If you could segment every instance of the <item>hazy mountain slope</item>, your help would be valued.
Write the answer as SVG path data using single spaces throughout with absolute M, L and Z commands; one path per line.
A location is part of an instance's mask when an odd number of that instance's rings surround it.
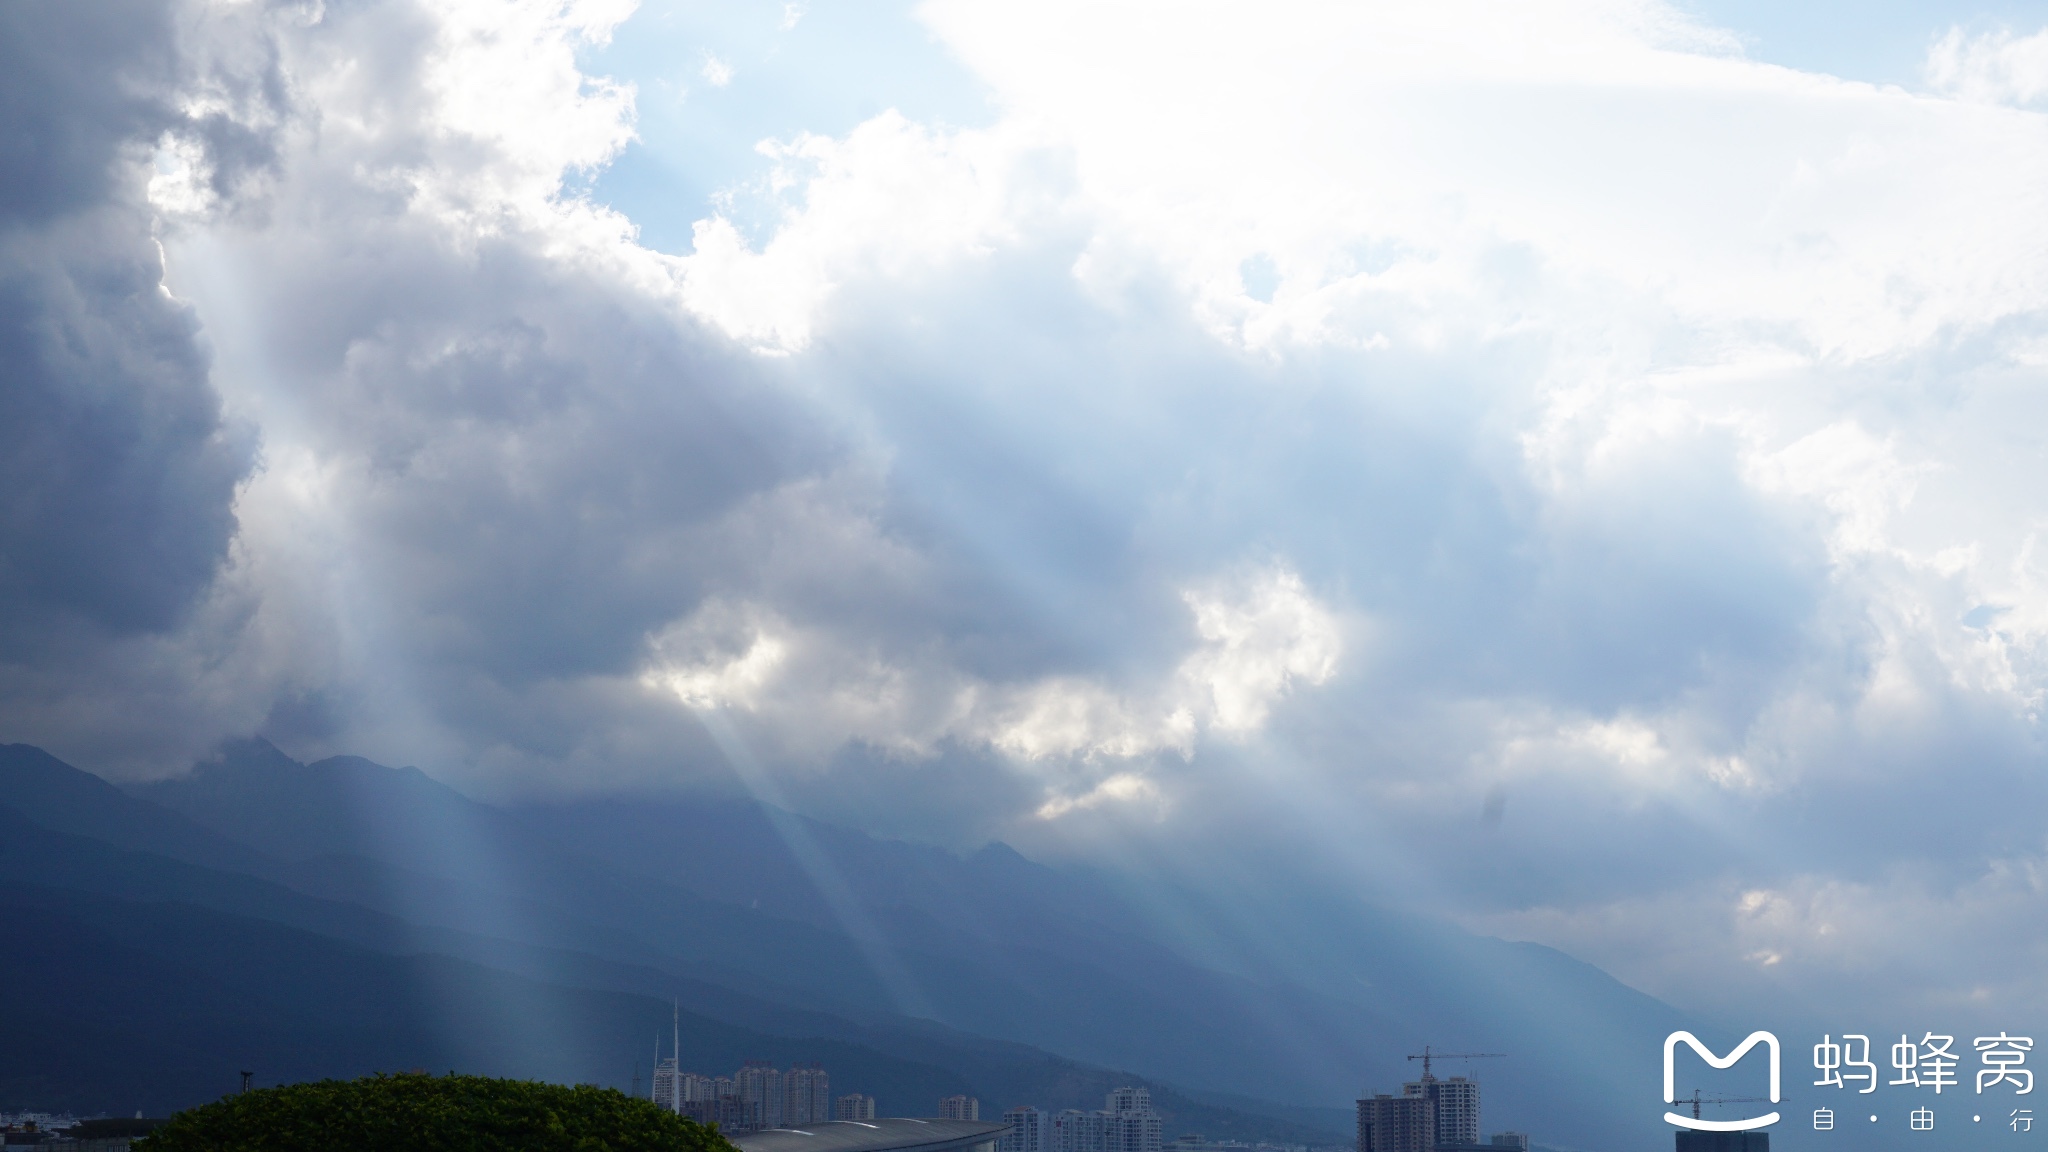
M 1415 1071 L 1402 1057 L 1425 1044 L 1511 1053 L 1511 1060 L 1485 1066 L 1488 1123 L 1534 1129 L 1564 1144 L 1616 1146 L 1652 1136 L 1657 1114 L 1614 1113 L 1614 1100 L 1655 1097 L 1657 1043 L 1679 1017 L 1668 1007 L 1552 950 L 1480 938 L 1433 920 L 1286 892 L 1256 903 L 1256 915 L 1212 905 L 1198 892 L 1173 893 L 1180 915 L 1202 924 L 1200 947 L 1188 945 L 1103 878 L 1056 873 L 996 845 L 965 858 L 930 847 L 887 842 L 759 806 L 716 802 L 577 801 L 507 812 L 465 798 L 419 774 L 345 757 L 301 766 L 264 745 L 249 744 L 179 779 L 138 790 L 212 829 L 264 848 L 344 853 L 296 863 L 308 869 L 369 860 L 349 891 L 407 919 L 547 948 L 567 945 L 599 959 L 697 979 L 874 1026 L 921 1014 L 952 1028 L 1062 1053 L 1088 1065 L 1129 1068 L 1188 1088 L 1312 1107 L 1340 1107 L 1362 1088 L 1391 1089 Z
M 1013 938 L 1009 917 L 1020 911 L 1039 921 L 1057 917 L 1091 925 L 1128 925 L 1129 907 L 1094 883 L 1033 863 L 1001 842 L 963 858 L 938 847 L 882 839 L 756 803 L 723 798 L 601 797 L 518 805 L 510 810 L 533 831 L 591 857 L 644 876 L 664 877 L 699 894 L 821 924 L 835 922 L 834 910 L 791 846 L 793 840 L 810 846 L 870 906 L 900 906 L 947 912 L 966 932 L 990 940 Z
M 0 1011 L 17 1041 L 0 1047 L 0 1103 L 159 1113 L 213 1097 L 235 1085 L 238 1069 L 251 1069 L 264 1084 L 417 1067 L 628 1086 L 636 1051 L 644 1077 L 656 1034 L 668 1035 L 671 1007 L 651 997 L 548 985 L 442 956 L 386 956 L 310 933 L 192 905 L 122 901 L 61 890 L 0 884 L 0 906 L 11 919 L 36 923 L 39 947 L 9 950 L 0 961 Z M 907 1062 L 836 1040 L 774 1037 L 685 1013 L 684 1051 L 705 1066 L 726 1071 L 748 1058 L 824 1061 L 848 1090 L 872 1091 L 889 1110 L 929 1112 L 939 1097 L 974 1086 L 953 1070 Z
M 548 926 L 566 915 L 602 930 L 579 934 L 577 950 L 656 967 L 862 1019 L 923 1015 L 965 1032 L 1000 1037 L 1102 1066 L 1134 1068 L 1166 1081 L 1281 1095 L 1295 1104 L 1347 1093 L 1357 1049 L 1389 1034 L 1382 1013 L 1282 984 L 1266 985 L 1200 968 L 1142 935 L 1115 928 L 1114 904 L 1002 849 L 983 853 L 963 877 L 961 861 L 937 849 L 883 843 L 813 823 L 808 832 L 831 839 L 828 860 L 859 879 L 858 907 L 819 915 L 800 906 L 794 881 L 783 881 L 769 901 L 728 889 L 733 860 L 766 876 L 789 867 L 779 834 L 760 822 L 688 826 L 645 848 L 648 861 L 680 856 L 711 876 L 643 864 L 631 871 L 583 852 L 602 831 L 577 839 L 540 813 L 513 814 L 469 800 L 417 773 L 344 757 L 300 766 L 261 742 L 247 742 L 184 777 L 135 789 L 204 825 L 267 849 L 342 851 L 443 880 L 384 899 L 362 886 L 359 897 L 411 919 L 527 942 L 560 944 L 563 933 Z M 1001 934 L 1003 919 L 1043 930 Z M 1093 914 L 1069 917 L 1068 906 L 1091 901 Z M 1012 900 L 1028 904 L 1028 918 L 1012 915 Z
M 0 800 L 44 828 L 76 834 L 206 866 L 259 875 L 275 870 L 275 862 L 239 839 L 223 835 L 147 801 L 136 798 L 100 778 L 81 771 L 29 744 L 0 745 Z
M 1549 1126 L 1559 1139 L 1573 1115 L 1593 1117 L 1573 1128 L 1588 1144 L 1602 1133 L 1599 1107 L 1618 1098 L 1656 1099 L 1660 1039 L 1683 1021 L 1675 1010 L 1556 950 L 1475 936 L 1442 922 L 1302 889 L 1274 889 L 1227 911 L 1195 890 L 1120 894 L 1108 878 L 1056 872 L 997 844 L 963 858 L 933 847 L 886 841 L 747 802 L 600 798 L 531 805 L 518 809 L 537 833 L 651 877 L 672 869 L 679 883 L 827 924 L 836 916 L 814 875 L 820 871 L 857 900 L 860 913 L 916 953 L 945 956 L 949 967 L 923 974 L 951 1024 L 1150 1072 L 1199 1089 L 1314 1106 L 1342 1105 L 1362 1089 L 1394 1090 L 1418 1070 L 1405 1056 L 1433 1042 L 1439 1049 L 1511 1053 L 1470 1070 L 1488 1080 L 1488 1113 L 1503 1125 Z M 1072 978 L 1072 957 L 1147 978 L 1137 994 Z M 1200 924 L 1199 942 L 1146 914 L 1147 907 L 1170 907 Z M 1171 1019 L 1170 1004 L 1227 1021 L 1223 1036 Z M 1000 983 L 1011 996 L 974 1002 L 959 993 L 976 980 Z
M 91 989 L 70 985 L 30 954 L 0 964 L 0 975 L 49 1021 L 68 1011 L 81 1025 L 0 1076 L 25 1102 L 49 1102 L 60 1083 L 92 1087 L 102 1108 L 128 1088 L 93 1056 L 105 1033 L 95 1013 L 129 1016 L 150 1036 L 150 1063 L 179 1070 L 158 1087 L 170 1093 L 216 1092 L 222 1064 L 257 1062 L 286 1078 L 326 1071 L 453 1062 L 460 1068 L 515 1067 L 520 1075 L 570 1075 L 554 1056 L 521 1047 L 577 1025 L 585 1010 L 571 993 L 626 992 L 659 1008 L 671 994 L 707 1011 L 686 1014 L 685 1059 L 693 1067 L 717 1073 L 745 1058 L 825 1059 L 842 1089 L 872 1091 L 904 1111 L 930 1112 L 935 1090 L 977 1092 L 989 1100 L 1094 1107 L 1111 1087 L 1150 1082 L 1172 1123 L 1252 1138 L 1329 1139 L 1329 1134 L 1187 1099 L 1163 1084 L 918 1021 L 859 1022 L 762 998 L 651 966 L 414 923 L 345 902 L 317 897 L 256 877 L 211 869 L 42 826 L 0 805 L 0 883 L 23 922 L 72 949 L 93 949 L 106 971 L 82 982 L 117 992 L 82 1009 Z M 41 767 L 37 789 L 90 798 L 64 811 L 66 824 L 132 839 L 155 840 L 146 826 L 153 805 L 108 790 L 95 779 L 53 760 Z M 480 981 L 506 990 L 490 1013 L 516 1003 L 516 1023 L 483 1019 L 473 988 Z M 308 1065 L 277 1038 L 296 1028 L 321 1057 Z M 616 1050 L 618 1084 L 628 1080 L 635 1043 Z M 322 1021 L 328 1008 L 342 1008 L 361 1035 Z M 134 988 L 164 989 L 162 1003 L 136 1004 Z M 435 974 L 444 959 L 465 975 L 452 986 Z M 180 1028 L 179 1011 L 207 1019 L 204 1029 Z M 216 986 L 229 976 L 239 1001 Z M 596 1060 L 602 1046 L 586 1046 L 585 1063 Z M 166 825 L 184 829 L 179 817 L 162 812 Z M 254 857 L 262 870 L 277 870 L 277 862 Z M 399 969 L 363 958 L 380 953 Z M 121 818 L 94 810 L 93 797 Z M 480 1047 L 473 1035 L 500 1036 Z M 403 884 L 431 880 L 406 873 Z
M 396 919 L 358 906 L 311 897 L 254 876 L 203 867 L 80 835 L 46 829 L 7 804 L 0 804 L 0 877 L 11 883 L 47 886 L 131 900 L 175 902 L 271 921 L 366 946 L 390 950 L 407 948 L 412 934 L 409 927 Z

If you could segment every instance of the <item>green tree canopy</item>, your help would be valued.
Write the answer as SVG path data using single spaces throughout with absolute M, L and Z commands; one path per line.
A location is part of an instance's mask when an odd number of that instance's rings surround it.
M 719 1132 L 612 1089 L 466 1076 L 380 1075 L 349 1081 L 332 1080 L 245 1092 L 179 1114 L 134 1147 L 142 1152 L 476 1152 L 507 1150 L 546 1152 L 737 1152 Z

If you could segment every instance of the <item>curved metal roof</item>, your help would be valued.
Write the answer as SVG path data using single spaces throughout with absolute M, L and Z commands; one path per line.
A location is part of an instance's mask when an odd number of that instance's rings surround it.
M 930 1119 L 882 1118 L 869 1121 L 840 1121 L 812 1124 L 800 1129 L 778 1129 L 739 1134 L 729 1139 L 744 1152 L 953 1152 L 993 1141 L 1007 1128 L 1007 1124 L 978 1121 Z

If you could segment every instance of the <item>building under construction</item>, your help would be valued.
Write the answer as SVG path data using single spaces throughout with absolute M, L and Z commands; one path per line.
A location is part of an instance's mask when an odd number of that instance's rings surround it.
M 1498 1134 L 1481 1144 L 1481 1096 L 1479 1082 L 1463 1075 L 1441 1080 L 1433 1075 L 1433 1060 L 1499 1058 L 1501 1053 L 1436 1053 L 1426 1046 L 1422 1053 L 1408 1057 L 1422 1062 L 1421 1078 L 1402 1085 L 1401 1095 L 1381 1094 L 1357 1100 L 1357 1152 L 1527 1152 L 1528 1136 L 1512 1131 Z M 1757 1152 L 1749 1149 L 1686 1149 L 1681 1152 Z

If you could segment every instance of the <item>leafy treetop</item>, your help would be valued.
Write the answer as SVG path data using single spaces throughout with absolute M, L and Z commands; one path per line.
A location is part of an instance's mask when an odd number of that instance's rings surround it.
M 498 1152 L 738 1152 L 719 1132 L 612 1089 L 457 1075 L 442 1077 L 406 1074 L 315 1082 L 245 1092 L 178 1114 L 135 1147 L 136 1152 L 405 1152 Z

